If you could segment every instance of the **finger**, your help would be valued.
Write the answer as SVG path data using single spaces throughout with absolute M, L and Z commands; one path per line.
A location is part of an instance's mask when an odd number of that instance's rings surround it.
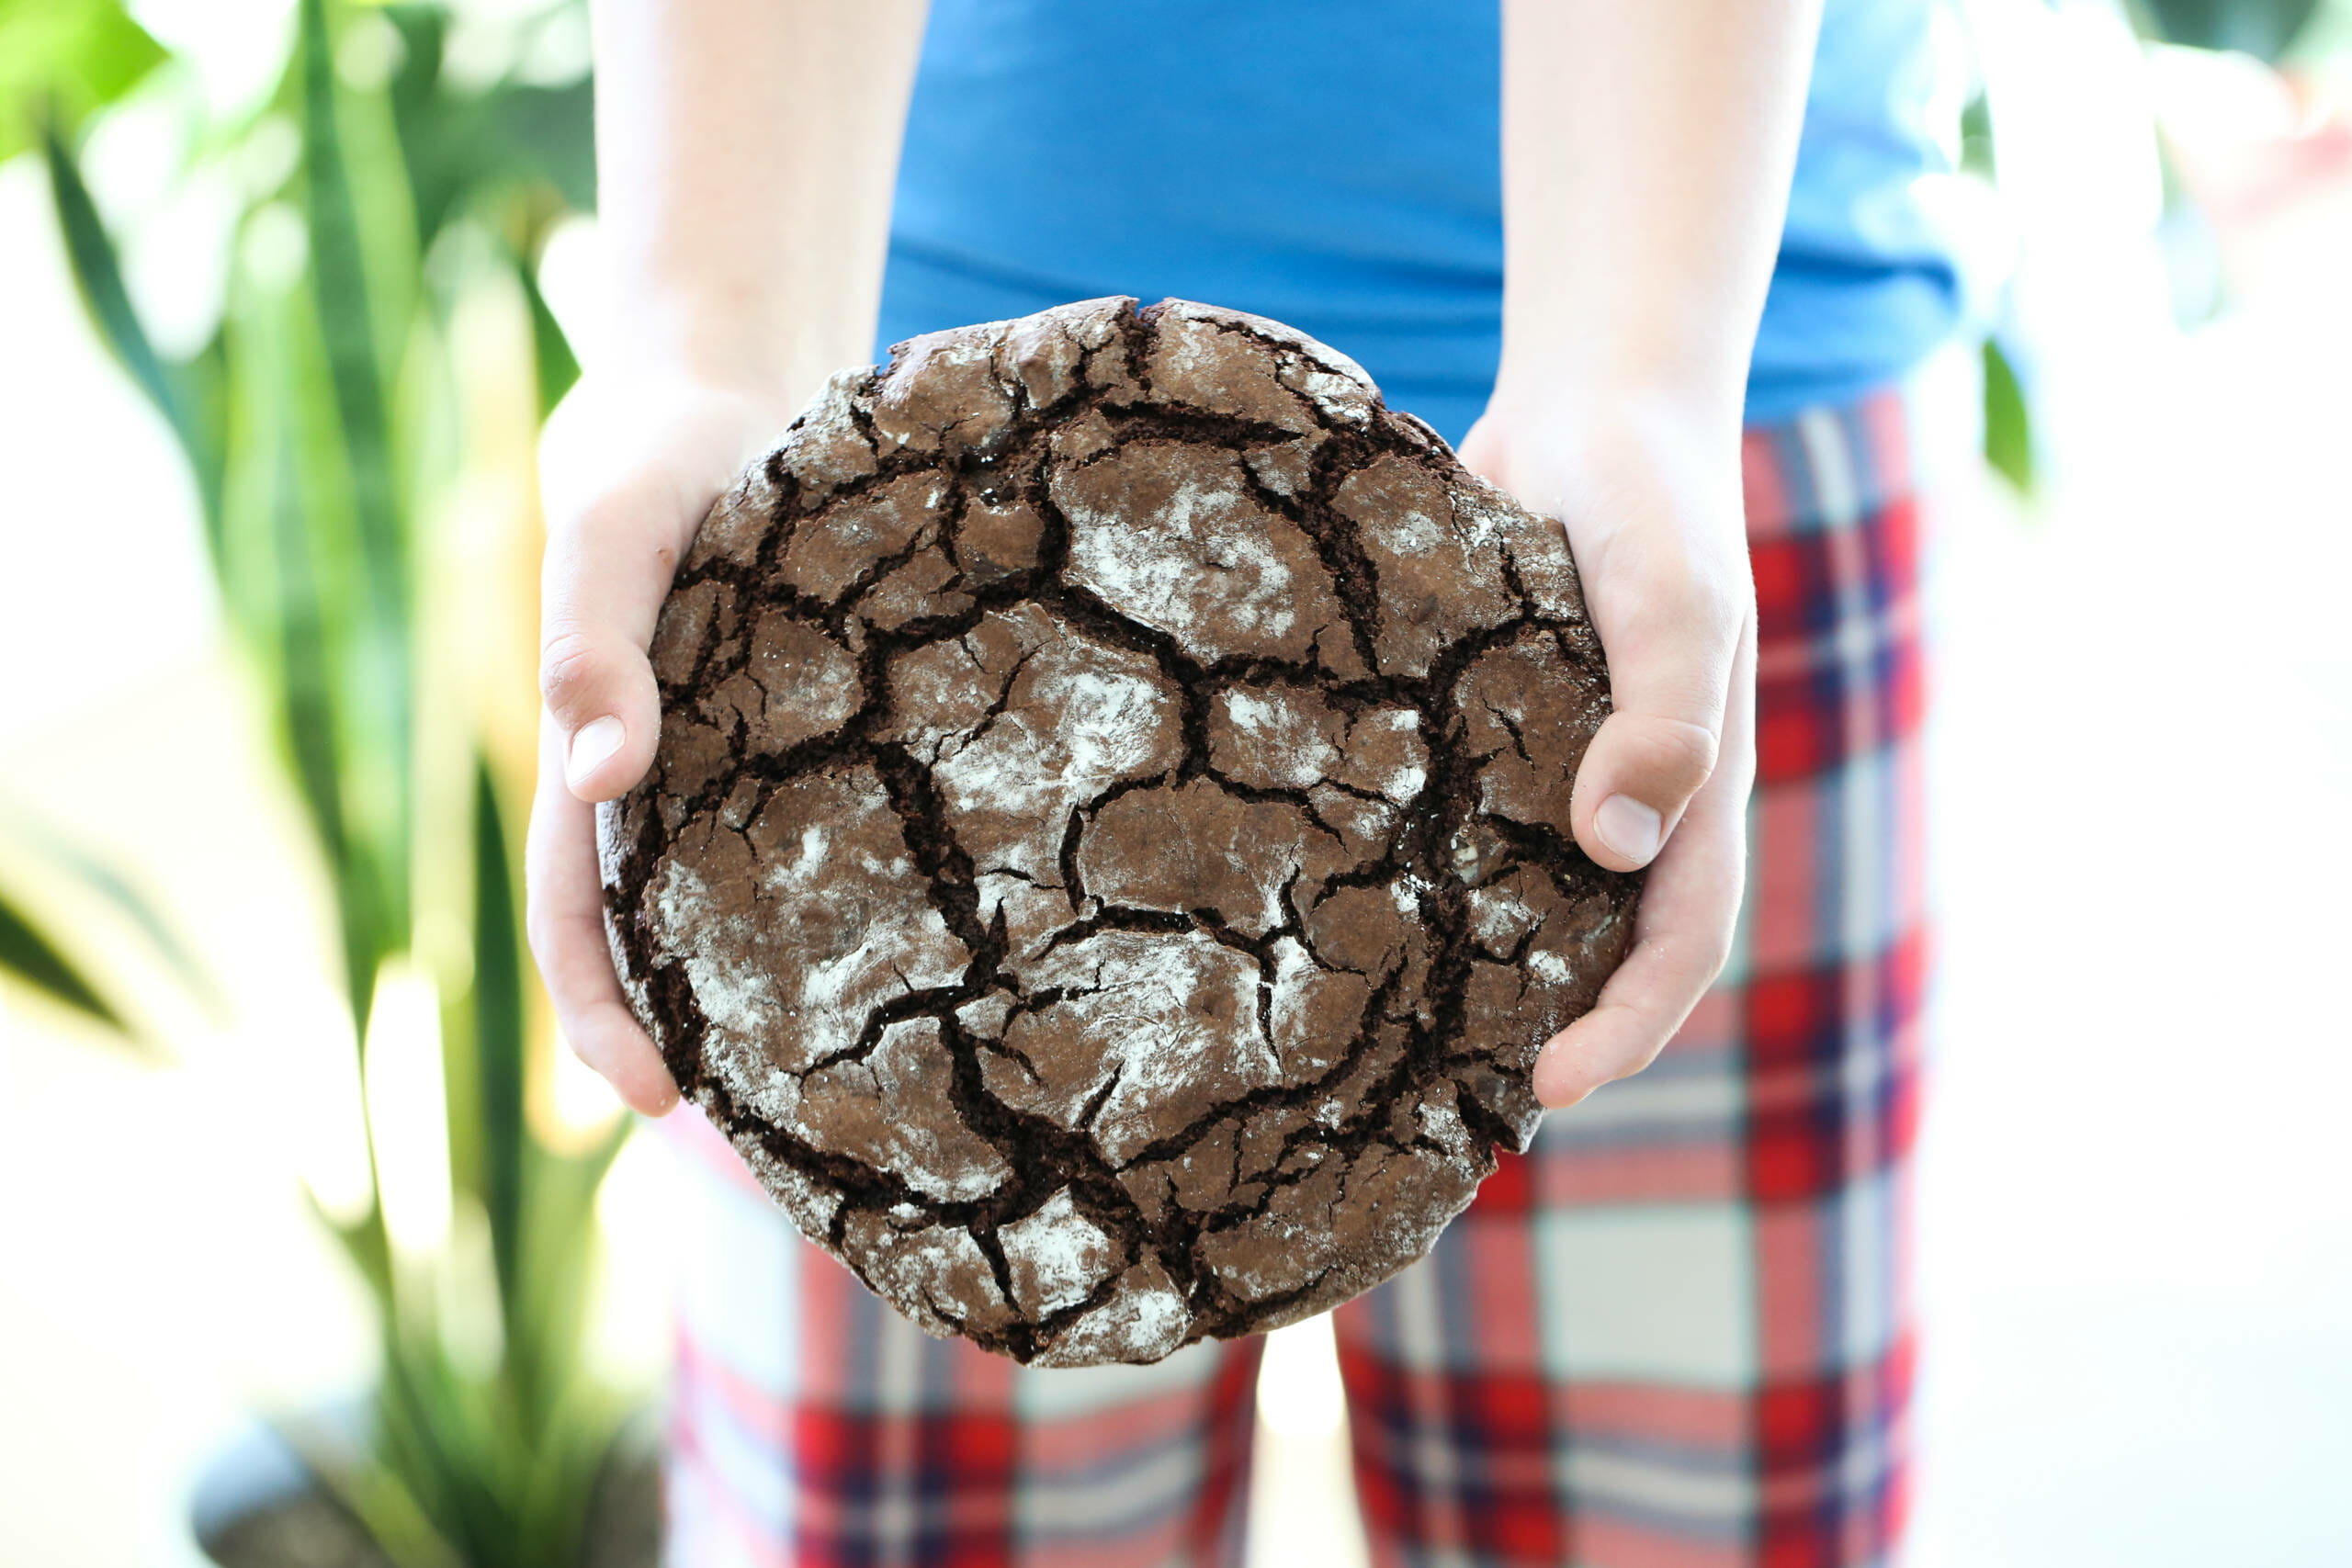
M 551 720 L 543 720 L 540 772 L 526 845 L 527 932 L 560 1030 L 575 1055 L 604 1077 L 631 1109 L 657 1118 L 675 1107 L 680 1095 L 657 1050 L 633 1016 L 617 980 L 606 940 L 594 843 L 594 807 L 576 797 L 561 780 L 561 734 Z
M 1655 860 L 1717 764 L 1731 673 L 1750 597 L 1745 558 L 1736 548 L 1698 552 L 1669 529 L 1628 528 L 1601 542 L 1586 574 L 1594 621 L 1609 660 L 1613 707 L 1580 761 L 1571 797 L 1571 822 L 1579 846 L 1600 864 L 1618 872 L 1637 869 Z
M 1639 1071 L 1656 1057 L 1720 974 L 1731 947 L 1745 882 L 1747 806 L 1753 777 L 1754 652 L 1752 632 L 1743 631 L 1736 646 L 1722 761 L 1692 802 L 1676 835 L 1650 870 L 1638 904 L 1634 948 L 1604 987 L 1592 1010 L 1546 1043 L 1534 1066 L 1533 1088 L 1540 1101 L 1554 1108 L 1573 1104 L 1601 1085 Z

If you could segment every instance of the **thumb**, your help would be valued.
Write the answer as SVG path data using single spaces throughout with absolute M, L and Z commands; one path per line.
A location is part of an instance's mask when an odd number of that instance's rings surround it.
M 600 500 L 588 514 L 551 532 L 543 570 L 540 690 L 557 732 L 565 784 L 575 797 L 591 802 L 615 797 L 632 786 L 650 765 L 659 736 L 659 693 L 646 651 L 660 604 L 675 569 L 676 548 L 651 537 L 652 529 L 620 513 L 625 492 Z
M 634 785 L 650 765 L 660 736 L 659 691 L 646 653 L 679 559 L 728 472 L 725 454 L 697 454 L 693 468 L 711 471 L 708 493 L 689 493 L 668 442 L 654 440 L 616 464 L 614 449 L 594 450 L 597 428 L 584 420 L 566 428 L 560 406 L 541 446 L 551 523 L 542 571 L 540 685 L 569 791 L 583 802 L 614 798 Z
M 613 400 L 584 380 L 555 410 L 538 444 L 538 470 L 548 510 L 548 547 L 538 598 L 538 687 L 561 750 L 565 786 L 585 803 L 615 798 L 643 778 L 661 738 L 661 695 L 647 652 L 673 573 L 713 502 L 782 423 L 765 400 L 732 390 L 658 382 Z
M 1615 871 L 1638 870 L 1655 858 L 1717 764 L 1732 669 L 1751 600 L 1742 559 L 1719 564 L 1694 558 L 1671 534 L 1627 530 L 1610 540 L 1606 558 L 1586 578 L 1594 622 L 1609 662 L 1614 706 L 1582 759 L 1572 790 L 1571 819 L 1577 843 L 1597 863 Z

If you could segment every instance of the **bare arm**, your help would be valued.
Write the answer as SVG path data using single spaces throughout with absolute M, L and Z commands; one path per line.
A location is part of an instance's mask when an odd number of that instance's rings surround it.
M 542 599 L 543 750 L 528 856 L 531 942 L 568 1041 L 635 1108 L 658 1114 L 676 1101 L 675 1087 L 624 1002 L 605 948 L 591 804 L 628 790 L 650 767 L 659 735 L 658 695 L 645 653 L 673 570 L 715 497 L 834 370 L 870 356 L 899 142 L 926 12 L 921 0 L 594 0 L 600 221 L 611 250 L 615 350 L 556 413 L 542 448 L 549 530 Z
M 868 359 L 878 303 L 893 186 L 925 7 L 918 0 L 594 0 L 600 219 L 611 250 L 622 347 L 629 364 L 742 388 L 797 410 L 832 371 Z
M 1616 707 L 1580 766 L 1572 812 L 1579 843 L 1600 863 L 1620 870 L 1652 865 L 1631 954 L 1593 1010 L 1549 1045 L 1536 1070 L 1539 1096 L 1562 1105 L 1648 1064 L 1720 970 L 1729 949 L 1744 878 L 1746 801 L 1753 774 L 1754 606 L 1741 511 L 1740 423 L 1748 358 L 1778 247 L 1819 17 L 1819 0 L 1505 0 L 1503 141 L 1506 272 L 1502 367 L 1487 412 L 1463 446 L 1470 465 L 1566 525 L 1611 670 Z

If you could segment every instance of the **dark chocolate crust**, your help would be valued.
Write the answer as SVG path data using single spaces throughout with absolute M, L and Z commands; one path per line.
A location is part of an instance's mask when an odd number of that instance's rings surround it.
M 1528 1077 L 1539 1044 L 1589 1008 L 1625 948 L 1640 878 L 1603 872 L 1574 847 L 1566 813 L 1577 762 L 1608 710 L 1607 674 L 1562 532 L 1471 475 L 1425 424 L 1388 411 L 1351 361 L 1271 321 L 1184 302 L 1109 299 L 912 340 L 885 367 L 842 374 L 713 510 L 678 575 L 650 650 L 666 716 L 653 773 L 599 817 L 608 927 L 624 985 L 673 1072 L 804 1231 L 921 1325 L 1039 1365 L 1153 1360 L 1196 1338 L 1261 1331 L 1336 1305 L 1415 1260 L 1540 1117 Z

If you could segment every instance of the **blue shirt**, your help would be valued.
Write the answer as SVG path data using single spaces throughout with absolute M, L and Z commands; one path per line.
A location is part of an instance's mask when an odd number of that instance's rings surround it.
M 933 0 L 905 140 L 883 301 L 880 342 L 1103 294 L 1179 296 L 1261 313 L 1293 324 L 1357 358 L 1387 397 L 1457 441 L 1483 407 L 1498 357 L 1502 270 L 1498 6 L 1386 0 Z M 1953 332 L 1963 311 L 1959 269 L 1933 218 L 1932 182 L 1948 170 L 1945 117 L 1957 119 L 1934 0 L 1827 0 L 1786 228 L 1754 356 L 1747 402 L 1752 420 L 1852 397 L 1906 370 Z

